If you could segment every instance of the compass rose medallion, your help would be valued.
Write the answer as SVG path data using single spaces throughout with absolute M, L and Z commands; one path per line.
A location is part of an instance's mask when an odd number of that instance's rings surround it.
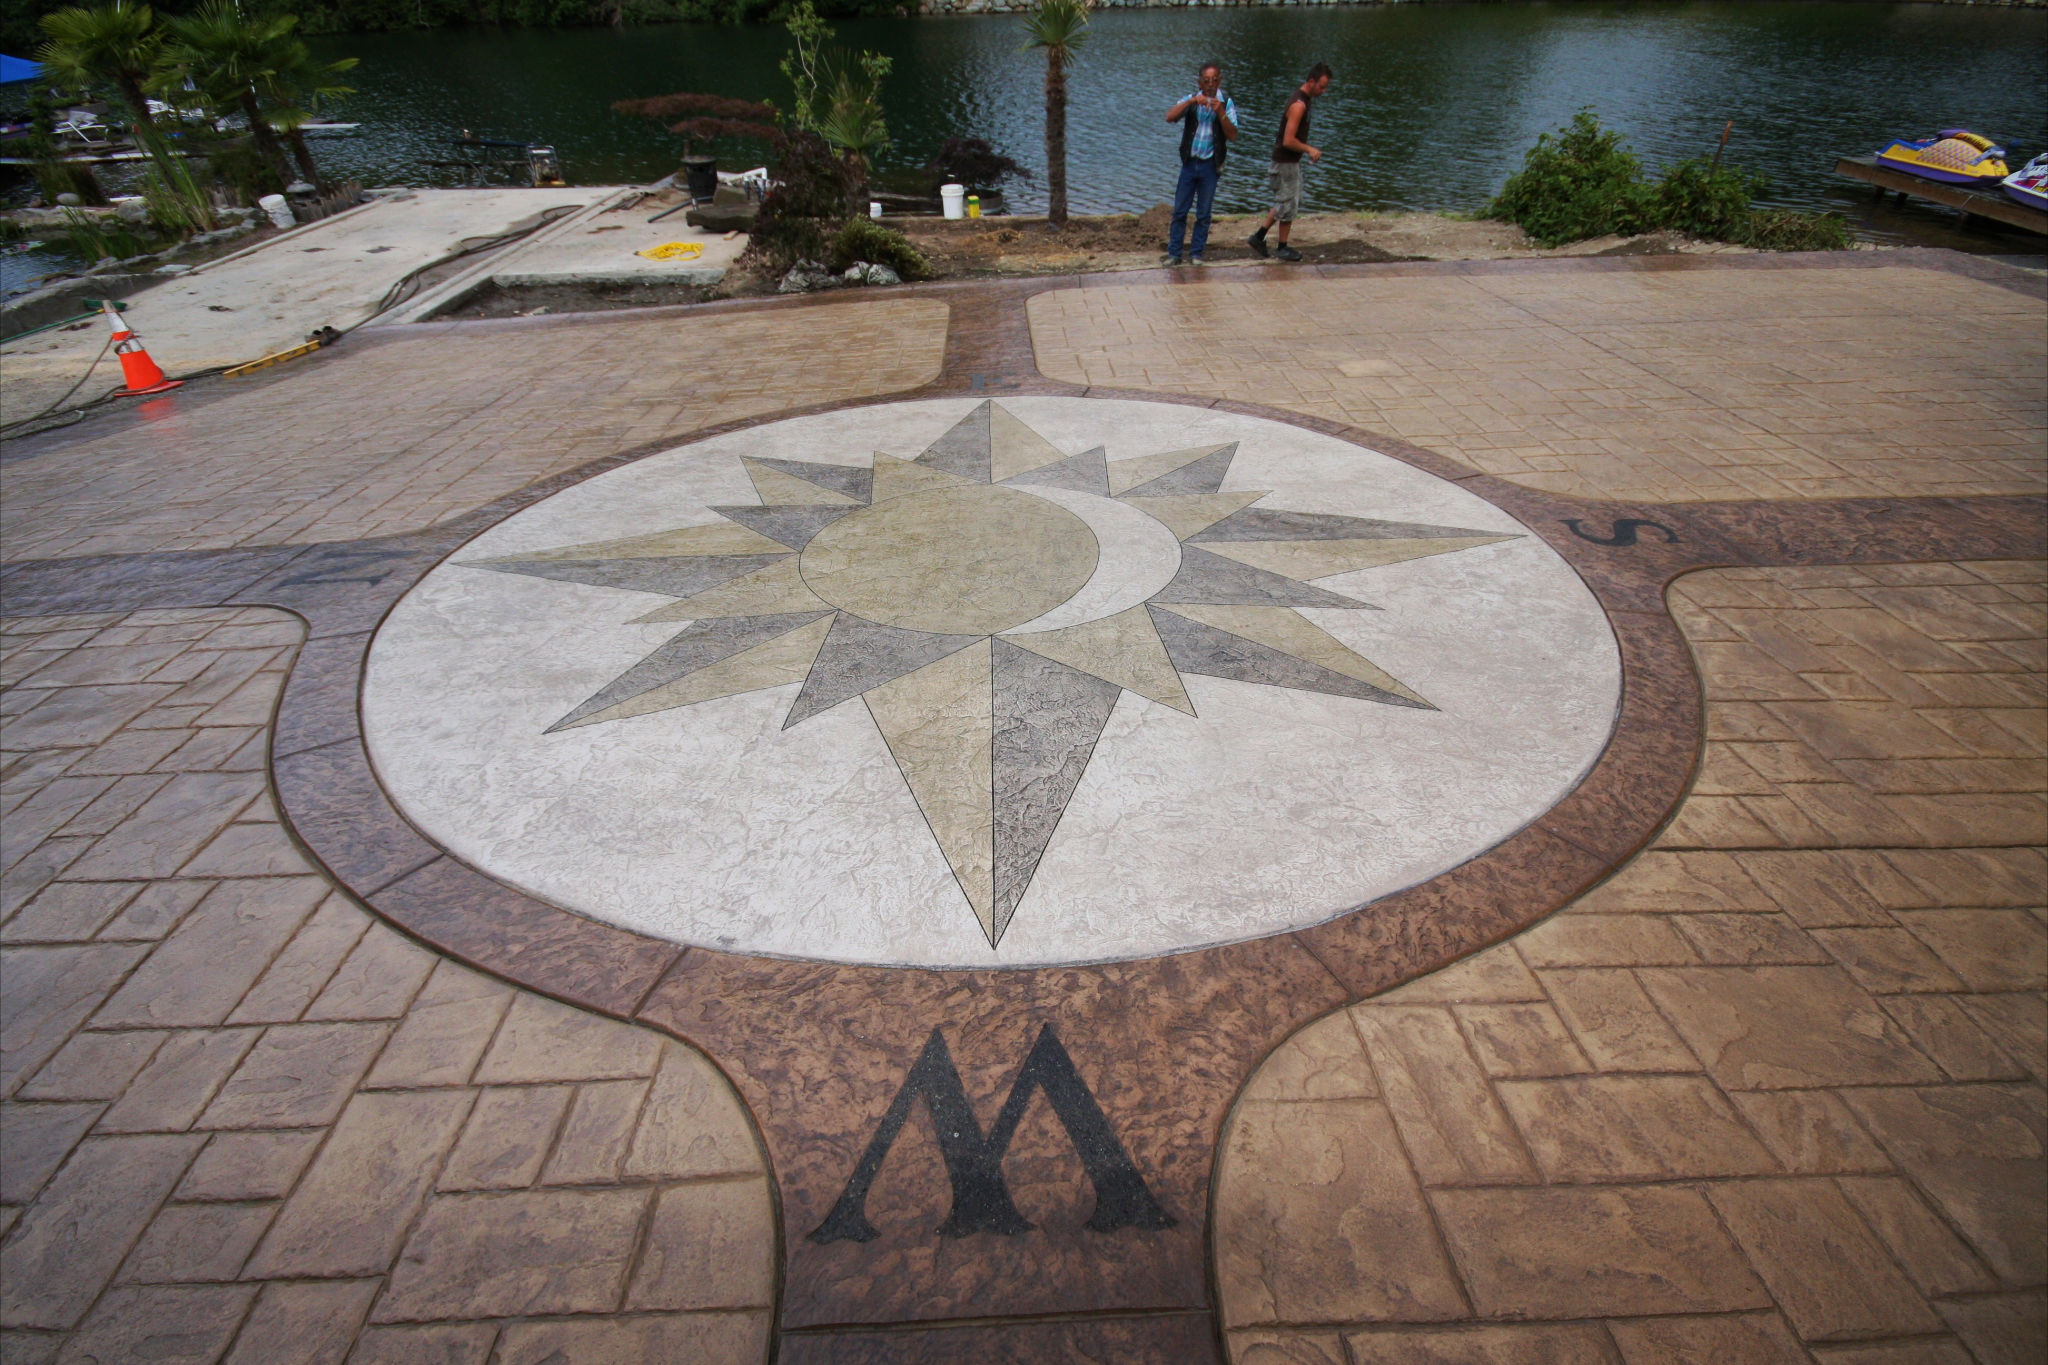
M 553 722 L 549 735 L 659 714 L 688 726 L 690 708 L 739 694 L 798 685 L 780 726 L 786 730 L 857 699 L 887 746 L 990 949 L 999 946 L 1125 691 L 1202 723 L 1184 678 L 1191 674 L 1350 699 L 1364 705 L 1432 712 L 1431 701 L 1325 629 L 1304 611 L 1377 612 L 1373 601 L 1315 585 L 1317 580 L 1517 539 L 1496 531 L 1267 506 L 1268 489 L 1228 488 L 1238 441 L 1107 458 L 1104 447 L 1064 450 L 1001 405 L 985 401 L 916 454 L 873 453 L 871 463 L 833 463 L 760 455 L 739 457 L 758 502 L 711 507 L 723 520 L 620 538 L 458 561 L 465 568 L 665 596 L 672 601 L 621 622 L 676 624 L 676 633 Z

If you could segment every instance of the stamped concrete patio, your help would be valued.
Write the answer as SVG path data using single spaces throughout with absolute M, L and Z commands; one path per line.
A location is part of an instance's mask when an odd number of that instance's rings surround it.
M 370 330 L 318 359 L 18 443 L 6 452 L 0 875 L 0 1357 L 13 1361 L 453 1362 L 1083 1360 L 1366 1362 L 2036 1362 L 2048 1345 L 2048 597 L 2038 500 L 2048 483 L 2048 310 L 2039 278 L 1935 252 L 1877 257 L 1359 268 L 1221 284 L 1148 276 L 899 290 L 820 302 Z M 526 899 L 428 845 L 385 802 L 353 727 L 364 650 L 389 604 L 473 535 L 602 467 L 776 414 L 897 397 L 1087 394 L 1225 401 L 1385 452 L 1496 503 L 1562 555 L 1595 592 L 1619 640 L 1627 685 L 1610 750 L 1557 810 L 1467 865 L 1311 930 L 1140 963 L 1009 971 L 891 973 L 655 944 Z M 938 1232 L 962 1196 L 927 1087 L 872 1185 L 873 1240 L 817 1237 L 931 1037 L 949 1042 L 973 1124 L 992 1125 L 1014 1080 L 1025 1098 L 1005 1170 L 1030 1231 Z M 1040 1021 L 1174 1229 L 1088 1230 L 1106 1178 L 1017 1077 Z

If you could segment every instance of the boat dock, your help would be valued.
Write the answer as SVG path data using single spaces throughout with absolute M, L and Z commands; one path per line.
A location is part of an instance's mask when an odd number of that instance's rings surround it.
M 56 159 L 67 164 L 83 164 L 94 165 L 138 162 L 148 160 L 148 153 L 133 149 L 111 150 L 69 154 Z M 37 159 L 32 157 L 0 156 L 0 165 L 31 166 L 37 164 Z M 182 150 L 176 150 L 177 155 L 190 155 Z
M 1983 190 L 1943 183 L 1880 165 L 1874 157 L 1840 157 L 1835 166 L 1835 174 L 1874 185 L 1880 193 L 1890 191 L 1957 209 L 1966 218 L 1974 216 L 1990 219 L 2048 236 L 2048 213 L 2017 202 L 1999 189 Z

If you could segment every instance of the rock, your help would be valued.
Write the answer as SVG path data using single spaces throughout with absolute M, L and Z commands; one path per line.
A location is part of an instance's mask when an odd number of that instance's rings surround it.
M 123 222 L 131 224 L 141 224 L 148 220 L 148 210 L 146 201 L 140 197 L 128 197 L 114 201 L 117 217 Z
M 64 207 L 78 207 L 82 202 L 80 196 L 73 192 L 61 192 L 56 197 L 57 204 Z
M 892 285 L 901 283 L 901 276 L 889 266 L 879 263 L 857 262 L 844 273 L 844 278 L 848 283 L 870 285 Z
M 808 292 L 832 287 L 840 282 L 840 278 L 832 273 L 824 264 L 814 261 L 798 261 L 786 274 L 778 287 L 778 293 L 790 294 Z
M 194 267 L 189 264 L 174 263 L 159 266 L 154 273 L 161 276 L 171 276 L 180 275 L 191 271 Z
M 247 235 L 255 230 L 255 225 L 247 220 L 243 222 L 209 232 L 197 234 L 187 240 L 187 246 L 197 246 L 226 241 Z
M 696 207 L 686 211 L 685 220 L 689 225 L 711 232 L 752 232 L 756 209 L 750 204 L 715 204 Z

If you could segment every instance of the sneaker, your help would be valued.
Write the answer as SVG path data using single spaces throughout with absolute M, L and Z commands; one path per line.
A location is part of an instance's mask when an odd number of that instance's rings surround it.
M 1190 257 L 1189 264 L 1196 267 L 1201 267 L 1206 265 L 1206 259 L 1201 255 L 1197 254 Z
M 1291 262 L 1303 259 L 1300 253 L 1289 245 L 1281 244 L 1277 248 L 1274 254 L 1277 259 Z
M 1266 231 L 1262 229 L 1252 234 L 1248 239 L 1248 244 L 1257 257 L 1266 258 L 1269 254 L 1266 242 Z
M 1182 263 L 1182 259 L 1179 255 L 1167 254 L 1164 259 L 1164 265 L 1171 267 L 1179 267 Z

